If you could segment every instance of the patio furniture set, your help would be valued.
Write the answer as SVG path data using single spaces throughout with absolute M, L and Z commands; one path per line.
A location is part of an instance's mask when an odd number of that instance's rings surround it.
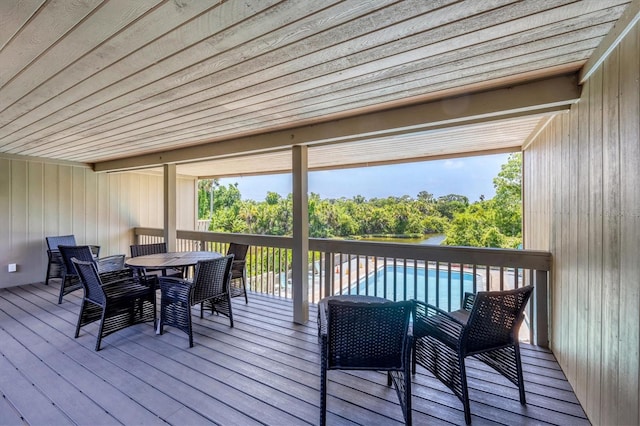
M 463 402 L 465 422 L 470 425 L 471 417 L 465 363 L 466 357 L 473 357 L 493 368 L 519 388 L 520 404 L 526 404 L 518 335 L 520 325 L 524 319 L 524 309 L 534 289 L 530 285 L 513 290 L 466 293 L 460 310 L 448 312 L 418 300 L 395 302 L 373 296 L 347 295 L 331 296 L 321 300 L 318 306 L 318 330 L 321 343 L 321 402 L 320 425 L 326 423 L 327 389 L 327 370 L 374 370 L 387 372 L 387 385 L 396 389 L 406 424 L 411 425 L 411 375 L 415 373 L 418 364 L 425 368 L 451 390 Z
M 411 376 L 416 373 L 416 364 L 424 367 L 452 391 L 463 402 L 465 422 L 470 425 L 471 419 L 465 364 L 466 357 L 474 357 L 497 371 L 519 388 L 520 404 L 526 404 L 518 335 L 520 325 L 524 319 L 524 309 L 534 289 L 531 285 L 512 290 L 466 293 L 460 310 L 448 312 L 418 300 L 395 302 L 383 298 L 359 295 L 341 295 L 325 297 L 318 304 L 318 336 L 321 344 L 320 425 L 326 424 L 327 392 L 327 374 L 329 370 L 371 370 L 387 372 L 387 385 L 395 388 L 406 424 L 411 425 Z M 206 309 L 227 316 L 233 328 L 232 297 L 243 296 L 247 304 L 245 261 L 248 246 L 231 243 L 226 255 L 213 252 L 193 252 L 167 253 L 165 243 L 131 246 L 132 257 L 126 261 L 124 254 L 99 259 L 99 246 L 76 246 L 73 236 L 47 237 L 49 264 L 45 283 L 52 277 L 61 277 L 60 304 L 64 295 L 82 286 L 84 293 L 75 334 L 77 339 L 81 327 L 100 320 L 95 350 L 99 351 L 102 338 L 112 333 L 138 323 L 153 322 L 161 335 L 165 325 L 177 328 L 189 335 L 189 347 L 193 347 L 191 306 L 199 304 L 201 319 Z M 156 310 L 156 291 L 159 287 L 161 291 L 160 320 L 158 324 Z M 185 279 L 187 268 L 194 266 L 193 279 Z
M 214 252 L 189 252 L 167 253 L 166 243 L 159 243 L 130 246 L 132 257 L 126 260 L 123 254 L 99 258 L 100 246 L 77 245 L 73 235 L 54 237 L 47 237 L 49 263 L 47 269 L 45 284 L 52 278 L 60 278 L 61 282 L 58 303 L 62 303 L 64 296 L 80 288 L 84 291 L 75 334 L 77 339 L 81 327 L 99 320 L 99 327 L 95 350 L 99 350 L 103 337 L 130 326 L 144 322 L 152 322 L 158 326 L 158 333 L 162 334 L 164 326 L 173 326 L 188 334 L 190 347 L 194 346 L 191 319 L 191 306 L 201 304 L 201 318 L 205 309 L 229 317 L 231 328 L 233 324 L 231 297 L 243 296 L 248 304 L 246 292 L 245 258 L 249 246 L 230 243 L 227 256 Z M 156 289 L 161 289 L 160 322 L 157 321 L 156 304 Z M 188 267 L 194 267 L 193 279 L 186 279 Z M 232 281 L 239 280 L 230 291 Z

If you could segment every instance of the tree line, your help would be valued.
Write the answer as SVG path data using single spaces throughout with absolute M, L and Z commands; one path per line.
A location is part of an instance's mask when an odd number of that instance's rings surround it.
M 496 192 L 494 198 L 486 200 L 481 195 L 479 201 L 471 203 L 466 196 L 453 194 L 437 197 L 426 191 L 419 192 L 415 198 L 409 196 L 366 199 L 359 195 L 350 198 L 324 199 L 312 192 L 309 197 L 309 236 L 316 238 L 353 238 L 370 236 L 381 237 L 385 236 L 418 238 L 430 234 L 442 234 L 446 236 L 442 244 L 462 246 L 516 248 L 521 244 L 522 233 L 521 224 L 521 154 L 511 154 L 493 181 Z M 198 191 L 199 219 L 210 220 L 209 231 L 288 236 L 292 235 L 292 193 L 285 197 L 273 192 L 268 192 L 264 201 L 242 200 L 238 184 L 220 185 L 217 179 L 199 181 Z

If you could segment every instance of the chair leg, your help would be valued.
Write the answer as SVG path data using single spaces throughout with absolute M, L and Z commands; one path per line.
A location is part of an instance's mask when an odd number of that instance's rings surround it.
M 45 285 L 49 285 L 50 273 L 51 265 L 51 261 L 49 261 L 47 267 L 47 269 L 45 279 Z
M 320 413 L 320 426 L 326 426 L 326 402 L 327 380 L 327 372 L 324 363 L 321 367 L 321 390 Z
M 244 295 L 245 300 L 245 304 L 248 304 L 248 300 L 246 284 L 246 278 L 244 274 L 243 275 L 242 280 Z
M 99 329 L 95 348 L 95 352 L 100 350 L 101 341 L 103 333 L 104 325 L 106 310 L 106 306 L 104 306 L 102 312 Z
M 191 348 L 194 346 L 193 343 L 193 339 L 192 322 L 190 310 L 189 306 L 187 309 L 188 309 L 187 314 L 188 314 L 187 318 L 188 324 L 189 347 Z
M 84 298 L 83 299 L 81 303 L 81 308 L 79 314 L 75 333 L 74 337 L 77 338 L 79 337 L 79 333 L 81 326 L 82 318 L 84 311 L 86 307 L 86 302 Z
M 153 319 L 154 329 L 156 325 L 158 320 L 157 315 L 157 304 L 155 291 L 154 289 L 153 296 L 153 302 L 152 300 L 153 308 Z
M 233 328 L 233 318 L 232 309 L 231 296 L 228 292 L 226 297 L 228 305 L 229 311 L 230 327 Z
M 462 391 L 462 399 L 464 410 L 465 421 L 467 425 L 471 424 L 470 403 L 469 404 L 468 388 L 467 383 L 466 370 L 464 358 L 462 355 L 458 355 L 458 359 L 460 370 L 461 381 Z
M 405 388 L 405 405 L 404 409 L 405 413 L 405 422 L 407 426 L 412 426 L 412 396 L 411 377 L 409 373 L 409 369 L 407 367 L 404 374 Z
M 414 339 L 413 346 L 412 344 L 411 359 L 411 371 L 412 375 L 415 375 L 416 373 L 416 362 L 417 364 L 416 355 L 416 347 L 417 339 Z
M 160 317 L 158 327 L 158 334 L 162 335 L 164 330 L 164 324 L 166 320 L 166 309 L 168 309 L 168 305 L 166 300 L 161 296 L 161 304 Z
M 61 281 L 60 287 L 60 291 L 59 295 L 58 304 L 61 304 L 63 299 L 64 294 L 64 290 L 66 281 L 66 274 L 63 274 Z
M 523 376 L 521 360 L 520 352 L 518 343 L 514 348 L 515 349 L 516 367 L 517 373 L 520 402 L 522 405 L 526 405 L 526 398 L 525 393 Z

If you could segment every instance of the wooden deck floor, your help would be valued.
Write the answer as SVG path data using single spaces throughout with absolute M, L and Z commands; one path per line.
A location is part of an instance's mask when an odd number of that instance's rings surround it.
M 186 425 L 213 424 L 248 425 L 255 424 L 290 425 L 317 424 L 319 419 L 319 350 L 315 320 L 304 326 L 293 325 L 291 301 L 251 294 L 248 306 L 241 299 L 234 299 L 235 328 L 231 329 L 226 318 L 206 315 L 204 319 L 194 316 L 194 348 L 188 349 L 187 335 L 169 327 L 162 336 L 156 335 L 150 324 L 138 325 L 106 337 L 100 352 L 94 352 L 96 325 L 87 327 L 77 340 L 73 338 L 79 303 L 78 292 L 67 297 L 61 306 L 56 303 L 58 287 L 57 283 L 47 286 L 37 284 L 0 290 L 0 419 L 0 425 L 30 424 L 35 425 L 165 424 Z M 531 346 L 524 346 L 525 377 L 528 406 L 519 405 L 517 389 L 500 376 L 473 360 L 469 365 L 471 407 L 474 425 L 496 425 L 548 424 L 571 425 L 589 424 L 569 385 L 550 352 Z M 386 378 L 382 373 L 329 371 L 328 424 L 390 425 L 403 423 L 394 390 L 386 386 Z M 421 368 L 413 380 L 413 415 L 415 424 L 464 424 L 462 406 L 455 396 Z M 316 311 L 313 305 L 309 316 L 315 319 Z

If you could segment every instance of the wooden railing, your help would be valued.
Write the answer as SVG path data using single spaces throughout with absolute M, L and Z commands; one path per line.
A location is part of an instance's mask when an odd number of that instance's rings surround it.
M 530 284 L 535 286 L 534 298 L 527 312 L 528 340 L 542 346 L 548 346 L 548 309 L 547 294 L 551 257 L 551 253 L 539 251 L 439 246 L 408 244 L 321 239 L 309 239 L 309 301 L 315 303 L 323 297 L 336 294 L 361 294 L 381 296 L 393 300 L 419 299 L 450 311 L 459 309 L 465 291 L 498 290 L 516 288 Z M 289 237 L 243 234 L 235 234 L 177 230 L 177 249 L 181 251 L 202 250 L 225 253 L 230 242 L 250 245 L 247 261 L 248 284 L 251 291 L 292 298 L 291 265 L 293 240 Z M 136 244 L 142 244 L 163 241 L 163 229 L 135 228 Z

